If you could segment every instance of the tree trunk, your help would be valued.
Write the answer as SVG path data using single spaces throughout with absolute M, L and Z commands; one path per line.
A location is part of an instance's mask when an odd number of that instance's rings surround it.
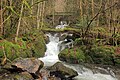
M 82 3 L 82 0 L 80 0 L 80 17 L 84 16 L 83 15 Z
M 0 31 L 0 35 L 4 34 L 3 33 L 3 17 L 2 13 L 3 15 L 2 6 L 2 0 L 0 3 L 1 3 L 0 16 L 0 29 L 1 27 Z
M 31 12 L 30 12 L 32 16 L 33 12 L 33 6 L 31 8 Z M 34 3 L 34 0 L 32 0 L 31 3 L 32 6 Z
M 23 9 L 23 4 L 22 2 L 21 8 L 19 20 L 16 33 L 15 41 L 16 43 L 18 38 L 20 27 L 22 17 Z
M 87 0 L 85 0 L 85 13 L 87 17 L 88 15 L 88 4 Z
M 44 17 L 45 5 L 45 1 L 43 1 L 42 13 L 42 17 L 41 28 L 41 30 L 44 24 L 43 21 L 44 23 Z
M 94 0 L 92 0 L 92 17 L 94 17 Z
M 53 27 L 55 23 L 55 3 L 53 2 L 53 6 L 52 6 L 53 7 L 53 12 L 52 12 L 53 13 L 52 16 L 54 16 L 52 17 Z M 53 0 L 54 1 L 54 0 Z
M 40 3 L 38 3 L 37 15 L 37 29 L 39 29 L 40 23 L 40 16 L 39 18 L 40 14 Z
M 99 13 L 97 20 L 97 26 L 99 26 L 100 20 L 99 21 L 100 17 L 100 15 Z M 102 0 L 100 0 L 100 4 L 99 9 L 102 5 Z

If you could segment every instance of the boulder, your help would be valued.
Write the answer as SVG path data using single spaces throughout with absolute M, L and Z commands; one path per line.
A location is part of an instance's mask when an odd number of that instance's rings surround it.
M 33 58 L 19 58 L 15 60 L 14 60 L 11 66 L 15 69 L 16 69 L 29 72 L 30 73 L 34 73 L 39 72 L 39 70 L 43 67 L 44 63 L 41 61 L 37 59 Z
M 85 62 L 86 58 L 84 51 L 80 48 L 79 47 L 75 47 L 70 49 L 69 48 L 62 50 L 59 55 L 58 55 L 60 60 L 63 61 L 70 63 L 74 63 L 74 64 L 78 63 Z
M 116 64 L 114 59 L 114 55 L 115 51 L 114 52 L 114 47 L 106 46 L 95 46 L 91 48 L 88 55 L 90 56 L 95 64 L 99 64 L 110 65 L 115 65 Z
M 27 72 L 22 72 L 24 73 L 17 73 L 9 74 L 5 74 L 1 76 L 0 75 L 0 80 L 34 80 L 32 76 Z
M 45 39 L 44 34 L 42 32 L 36 31 L 35 30 L 36 34 L 35 32 L 33 36 L 35 38 L 31 38 L 33 39 L 32 43 L 32 47 L 30 46 L 32 52 L 32 56 L 37 58 L 42 57 L 43 57 L 46 50 Z
M 78 73 L 74 70 L 65 66 L 60 62 L 55 63 L 53 66 L 52 66 L 47 69 L 50 71 L 50 75 L 52 76 L 53 75 L 62 79 L 63 80 L 64 79 L 68 79 L 66 80 L 71 79 L 74 77 L 78 75 Z

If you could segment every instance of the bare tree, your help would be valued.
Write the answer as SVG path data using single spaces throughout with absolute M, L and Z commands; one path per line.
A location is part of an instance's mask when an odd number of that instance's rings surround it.
M 82 0 L 80 0 L 80 14 L 81 18 L 83 15 L 83 11 L 82 4 Z
M 1 25 L 0 23 L 1 28 L 0 26 L 1 30 L 1 36 L 3 33 L 3 14 L 2 16 L 3 12 L 2 5 L 2 0 L 1 3 L 0 1 L 1 5 L 0 8 L 1 6 L 0 13 L 0 21 Z
M 54 20 L 52 21 L 53 22 L 53 26 L 55 24 L 55 3 L 53 2 L 52 8 L 53 8 L 52 15 L 53 15 L 52 20 Z M 53 0 L 54 1 L 54 0 Z
M 19 20 L 16 33 L 15 42 L 17 42 L 18 37 L 20 28 L 21 22 L 23 11 L 23 7 L 24 5 L 22 1 L 21 9 L 20 13 Z
M 94 0 L 92 0 L 92 17 L 94 17 Z
M 97 18 L 97 26 L 99 26 L 100 20 L 99 21 L 100 17 L 100 13 Z M 102 1 L 104 0 L 100 0 L 99 5 L 100 3 L 99 8 L 102 6 Z
M 37 15 L 37 29 L 39 29 L 40 23 L 40 3 L 38 3 Z
M 42 15 L 41 18 L 42 16 L 41 25 L 41 30 L 44 24 L 43 21 L 44 23 L 44 18 L 45 6 L 45 1 L 43 1 L 42 11 Z

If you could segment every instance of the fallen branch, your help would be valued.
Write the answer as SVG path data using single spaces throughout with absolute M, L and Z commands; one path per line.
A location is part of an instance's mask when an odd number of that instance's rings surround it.
M 4 46 L 2 46 L 4 57 L 4 58 L 1 63 L 2 65 L 6 64 L 7 60 L 10 62 L 12 61 L 8 59 L 6 55 Z
M 4 46 L 2 46 L 4 57 L 4 59 L 3 59 L 1 64 L 4 65 L 6 63 L 7 59 L 5 52 Z

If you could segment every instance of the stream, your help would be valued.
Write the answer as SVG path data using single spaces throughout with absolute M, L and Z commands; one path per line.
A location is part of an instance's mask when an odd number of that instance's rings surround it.
M 65 40 L 61 41 L 60 42 L 59 37 L 56 32 L 56 34 L 52 34 L 48 33 L 50 34 L 46 34 L 49 38 L 49 42 L 50 43 L 46 44 L 47 49 L 45 53 L 45 56 L 41 58 L 38 59 L 41 60 L 44 62 L 45 66 L 51 66 L 57 62 L 59 61 L 63 63 L 64 65 L 73 69 L 77 71 L 79 75 L 73 79 L 76 80 L 118 80 L 112 70 L 107 70 L 102 68 L 98 68 L 105 71 L 104 75 L 102 72 L 101 74 L 99 70 L 95 72 L 92 70 L 83 66 L 84 65 L 76 64 L 71 64 L 63 62 L 59 60 L 58 55 L 62 49 L 63 50 L 67 45 L 65 45 L 71 43 L 69 42 L 63 45 L 62 42 L 63 44 Z

